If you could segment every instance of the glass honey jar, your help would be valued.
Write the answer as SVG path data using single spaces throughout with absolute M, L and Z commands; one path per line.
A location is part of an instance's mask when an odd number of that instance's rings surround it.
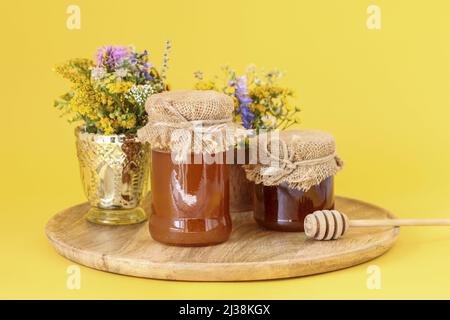
M 153 95 L 147 100 L 146 108 L 149 118 L 148 124 L 137 133 L 140 139 L 151 143 L 151 183 L 152 211 L 149 218 L 149 230 L 153 239 L 169 245 L 184 246 L 203 246 L 221 243 L 229 238 L 232 226 L 229 210 L 229 180 L 226 159 L 227 150 L 233 149 L 241 134 L 243 139 L 247 133 L 231 121 L 234 105 L 232 99 L 226 95 L 213 91 L 174 91 Z
M 203 158 L 199 163 L 179 164 L 171 162 L 171 153 L 158 151 L 154 149 L 151 153 L 151 166 L 152 214 L 150 218 L 150 231 L 154 239 L 163 243 L 183 246 L 210 245 L 227 241 L 231 232 L 231 221 L 229 213 L 229 187 L 227 165 L 222 163 L 206 164 Z M 196 157 L 190 153 L 191 161 Z
M 255 220 L 260 225 L 268 229 L 280 231 L 304 231 L 304 220 L 307 215 L 317 210 L 329 210 L 334 209 L 334 175 L 342 168 L 343 162 L 336 156 L 335 147 L 335 141 L 332 135 L 318 131 L 294 130 L 281 131 L 273 132 L 261 138 L 264 156 L 260 158 L 267 162 L 246 167 L 247 177 L 254 182 L 254 200 L 253 207 Z

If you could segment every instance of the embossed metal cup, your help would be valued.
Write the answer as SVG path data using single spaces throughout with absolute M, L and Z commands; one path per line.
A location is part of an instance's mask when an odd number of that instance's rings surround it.
M 150 166 L 149 145 L 138 142 L 136 135 L 105 135 L 86 133 L 82 127 L 75 129 L 77 152 L 79 160 L 82 183 L 91 208 L 86 215 L 87 220 L 94 223 L 110 225 L 119 225 L 139 223 L 146 220 L 147 215 L 141 207 L 141 203 L 148 191 L 149 170 Z

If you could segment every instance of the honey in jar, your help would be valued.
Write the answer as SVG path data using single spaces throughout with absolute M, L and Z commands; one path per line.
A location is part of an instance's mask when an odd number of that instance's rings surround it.
M 201 163 L 194 163 L 194 155 L 191 155 L 191 164 L 176 164 L 172 162 L 170 153 L 152 150 L 152 162 L 151 167 L 152 213 L 150 217 L 149 226 L 152 237 L 162 243 L 184 246 L 210 245 L 227 241 L 231 232 L 231 221 L 229 213 L 229 187 L 227 165 L 217 163 L 207 164 L 202 159 Z
M 274 152 L 269 150 L 275 145 L 272 141 L 276 141 L 278 152 L 275 157 L 277 161 L 264 164 L 260 163 L 252 166 L 247 166 L 247 177 L 254 182 L 254 202 L 253 207 L 255 220 L 260 225 L 268 229 L 280 231 L 304 231 L 304 220 L 307 215 L 318 210 L 327 210 L 334 209 L 334 175 L 342 168 L 342 161 L 335 155 L 335 139 L 329 134 L 318 131 L 294 130 L 289 130 L 282 132 L 274 132 L 265 137 L 264 150 L 267 159 L 274 159 Z
M 231 121 L 234 108 L 233 100 L 224 94 L 213 91 L 193 91 L 171 91 L 153 95 L 146 101 L 146 109 L 149 119 L 147 125 L 137 132 L 140 139 L 151 143 L 151 175 L 152 211 L 149 218 L 149 230 L 153 239 L 166 244 L 180 246 L 203 246 L 221 243 L 229 238 L 232 226 L 229 210 L 229 180 L 226 159 L 226 154 L 239 140 L 241 134 L 243 139 L 247 133 Z
M 260 225 L 268 229 L 283 231 L 304 231 L 304 220 L 307 215 L 315 211 L 325 209 L 330 210 L 334 209 L 334 190 L 333 177 L 328 177 L 317 185 L 312 186 L 308 191 L 304 191 L 289 187 L 286 183 L 275 186 L 266 186 L 259 184 L 254 184 L 254 218 Z

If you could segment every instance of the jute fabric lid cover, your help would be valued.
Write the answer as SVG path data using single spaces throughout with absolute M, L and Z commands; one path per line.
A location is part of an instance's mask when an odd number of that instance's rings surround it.
M 232 121 L 232 114 L 234 110 L 233 100 L 225 94 L 210 90 L 180 90 L 176 91 L 169 91 L 153 95 L 147 99 L 145 107 L 148 114 L 148 123 L 138 131 L 138 136 L 141 141 L 149 142 L 152 147 L 164 151 L 183 150 L 198 153 L 215 153 L 225 151 L 239 142 L 247 136 L 247 131 Z
M 289 187 L 305 191 L 309 190 L 311 187 L 320 183 L 325 179 L 336 174 L 342 168 L 343 164 L 342 160 L 336 155 L 335 139 L 332 135 L 321 131 L 303 130 L 287 130 L 263 134 L 257 137 L 260 141 L 260 146 L 262 146 L 260 153 L 260 160 L 258 164 L 250 165 L 245 166 L 247 178 L 256 183 L 271 186 L 287 183 Z M 278 150 L 278 152 L 271 151 L 271 149 Z

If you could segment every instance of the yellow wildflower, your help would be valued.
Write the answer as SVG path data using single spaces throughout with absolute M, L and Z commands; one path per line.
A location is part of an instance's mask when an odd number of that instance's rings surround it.
M 92 60 L 86 59 L 72 59 L 67 62 L 63 64 L 58 65 L 53 69 L 63 77 L 71 81 L 72 83 L 77 84 L 85 82 L 87 80 L 89 80 L 90 74 L 87 70 L 94 65 Z
M 295 95 L 291 89 L 279 85 L 278 81 L 284 74 L 277 70 L 258 72 L 254 66 L 248 68 L 246 74 L 240 75 L 232 69 L 226 66 L 223 70 L 225 77 L 225 81 L 220 80 L 220 83 L 212 82 L 219 78 L 213 78 L 213 80 L 204 79 L 202 75 L 195 75 L 198 81 L 195 88 L 200 90 L 215 89 L 223 92 L 233 99 L 235 107 L 235 114 L 234 121 L 250 126 L 255 129 L 264 128 L 269 129 L 273 129 L 280 125 L 284 129 L 295 123 L 300 122 L 300 116 L 297 114 L 300 110 L 292 104 L 291 98 Z M 250 98 L 245 100 L 246 107 L 250 109 L 250 113 L 254 116 L 254 120 L 249 123 L 249 119 L 242 119 L 241 108 L 244 100 L 238 100 L 242 98 Z M 234 86 L 237 78 L 243 83 L 239 83 L 240 87 Z M 236 90 L 240 90 L 239 95 L 236 94 Z M 245 115 L 249 110 L 245 110 Z M 242 97 L 247 95 L 248 92 L 248 97 Z
M 242 121 L 241 116 L 240 114 L 235 114 L 234 117 L 234 122 L 239 123 L 243 122 Z
M 198 90 L 215 90 L 217 89 L 215 83 L 212 81 L 199 80 L 195 85 L 195 89 Z
M 133 128 L 136 124 L 136 116 L 133 114 L 128 114 L 124 116 L 124 119 L 118 119 L 118 124 L 119 126 L 124 128 L 129 129 Z
M 125 81 L 119 81 L 117 82 L 113 82 L 106 85 L 107 90 L 111 93 L 116 93 L 116 94 L 120 93 L 124 93 L 126 92 L 134 85 L 133 82 Z
M 234 86 L 230 86 L 226 88 L 224 93 L 228 94 L 229 95 L 233 95 L 235 92 L 235 88 Z
M 112 124 L 113 124 L 111 120 L 107 118 L 101 118 L 97 123 L 97 127 L 98 127 L 102 130 L 105 135 L 109 135 L 114 133 L 114 129 Z
M 254 109 L 257 110 L 262 113 L 265 112 L 266 108 L 264 105 L 260 104 L 256 104 L 255 106 L 254 104 Z

